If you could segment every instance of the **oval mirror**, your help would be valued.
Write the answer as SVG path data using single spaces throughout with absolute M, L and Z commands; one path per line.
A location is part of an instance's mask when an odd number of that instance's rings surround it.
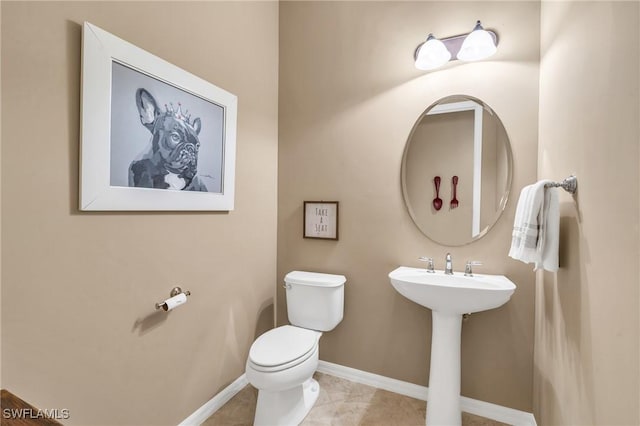
M 435 242 L 448 246 L 461 246 L 477 240 L 486 234 L 497 221 L 506 206 L 512 179 L 512 152 L 507 134 L 501 121 L 491 108 L 479 99 L 461 95 L 444 98 L 431 105 L 417 120 L 408 138 L 402 161 L 401 180 L 404 199 L 410 216 L 422 233 Z

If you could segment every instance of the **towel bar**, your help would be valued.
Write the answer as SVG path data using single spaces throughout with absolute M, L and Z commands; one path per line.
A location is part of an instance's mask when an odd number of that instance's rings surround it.
M 562 187 L 566 191 L 572 194 L 575 194 L 577 190 L 577 176 L 571 175 L 563 180 L 562 182 L 554 182 L 545 184 L 545 187 Z

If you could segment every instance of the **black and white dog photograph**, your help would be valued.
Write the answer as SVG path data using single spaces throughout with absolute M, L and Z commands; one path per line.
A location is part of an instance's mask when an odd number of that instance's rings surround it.
M 110 186 L 146 188 L 182 191 L 222 192 L 224 111 L 221 106 L 114 61 L 112 67 L 111 129 L 110 150 Z

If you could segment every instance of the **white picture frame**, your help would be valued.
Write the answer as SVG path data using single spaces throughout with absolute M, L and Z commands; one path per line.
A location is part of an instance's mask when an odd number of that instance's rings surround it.
M 210 211 L 229 211 L 234 209 L 237 102 L 236 96 L 85 21 L 83 28 L 82 86 L 79 208 L 83 211 L 176 211 L 187 210 Z M 198 113 L 193 116 L 187 110 L 192 107 Z

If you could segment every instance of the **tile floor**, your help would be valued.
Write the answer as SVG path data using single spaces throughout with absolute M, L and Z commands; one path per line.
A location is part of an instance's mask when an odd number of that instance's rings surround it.
M 321 373 L 313 375 L 319 383 L 321 388 L 318 400 L 303 422 L 302 426 L 358 426 L 362 425 L 381 426 L 421 426 L 425 424 L 426 406 L 424 401 L 419 400 Z M 257 390 L 248 385 L 219 410 L 203 423 L 203 426 L 231 426 L 252 425 L 257 395 Z M 502 423 L 463 412 L 462 421 L 463 426 L 507 426 Z

